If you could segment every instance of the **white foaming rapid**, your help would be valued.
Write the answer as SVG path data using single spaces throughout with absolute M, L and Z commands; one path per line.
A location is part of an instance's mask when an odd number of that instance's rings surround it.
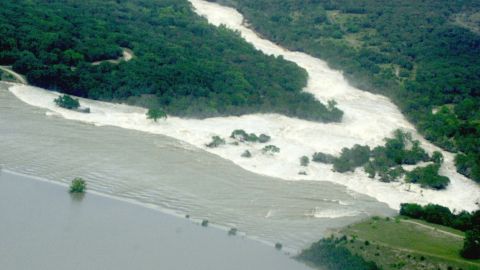
M 334 98 L 345 113 L 343 122 L 326 124 L 310 122 L 275 114 L 254 114 L 237 117 L 219 117 L 199 120 L 170 117 L 157 123 L 147 120 L 145 116 L 146 109 L 136 107 L 81 99 L 82 105 L 90 107 L 92 113 L 86 114 L 58 108 L 53 101 L 58 93 L 23 85 L 13 85 L 9 90 L 26 103 L 47 109 L 66 118 L 91 123 L 95 125 L 109 125 L 166 135 L 186 142 L 185 147 L 195 146 L 230 160 L 245 169 L 257 173 L 289 180 L 313 180 L 328 181 L 343 185 L 356 192 L 368 195 L 388 204 L 391 208 L 398 209 L 401 202 L 432 203 L 441 204 L 457 210 L 475 210 L 480 199 L 480 187 L 472 181 L 455 172 L 452 154 L 442 151 L 445 161 L 440 173 L 449 177 L 451 182 L 447 189 L 442 191 L 422 189 L 418 186 L 401 183 L 383 183 L 368 178 L 362 169 L 358 169 L 353 173 L 334 173 L 330 165 L 312 163 L 306 168 L 300 166 L 299 158 L 304 155 L 309 156 L 318 151 L 337 155 L 343 147 L 350 147 L 356 144 L 366 144 L 373 147 L 384 143 L 383 139 L 391 136 L 394 130 L 400 128 L 413 134 L 429 152 L 440 149 L 427 142 L 416 133 L 414 127 L 408 123 L 396 107 L 387 98 L 362 91 L 349 85 L 340 72 L 331 70 L 325 62 L 303 53 L 288 51 L 264 39 L 243 25 L 243 17 L 236 10 L 213 3 L 197 0 L 190 0 L 197 13 L 207 18 L 209 22 L 217 26 L 223 24 L 232 29 L 238 30 L 247 41 L 266 54 L 282 55 L 286 59 L 294 62 L 308 71 L 309 75 L 308 85 L 304 90 L 311 93 L 323 103 Z M 265 155 L 261 153 L 262 144 L 241 144 L 237 146 L 228 143 L 217 148 L 206 148 L 205 144 L 211 141 L 211 136 L 218 135 L 227 139 L 234 129 L 241 129 L 259 134 L 264 133 L 272 136 L 271 144 L 278 146 L 282 150 L 276 155 Z M 241 154 L 248 149 L 252 154 L 253 158 L 242 158 Z M 323 217 L 330 214 L 322 212 L 315 215 Z M 306 171 L 309 175 L 298 175 L 299 171 Z

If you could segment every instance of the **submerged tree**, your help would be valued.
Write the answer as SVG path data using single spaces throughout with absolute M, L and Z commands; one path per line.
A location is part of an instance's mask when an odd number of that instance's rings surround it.
M 79 177 L 78 177 L 73 180 L 72 181 L 70 187 L 69 192 L 73 194 L 76 193 L 84 193 L 86 189 L 87 185 L 85 180 Z
M 72 110 L 73 109 L 78 109 L 80 106 L 79 100 L 77 99 L 75 99 L 68 95 L 62 95 L 57 98 L 54 101 L 58 106 L 63 108 Z

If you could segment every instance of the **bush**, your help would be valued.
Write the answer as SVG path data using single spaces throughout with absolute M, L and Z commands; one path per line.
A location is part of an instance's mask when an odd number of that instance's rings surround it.
M 262 152 L 265 154 L 269 153 L 271 154 L 278 153 L 280 152 L 280 148 L 279 148 L 274 145 L 268 145 L 263 148 L 262 147 Z
M 232 228 L 228 231 L 228 235 L 233 236 L 235 236 L 236 235 L 238 230 L 236 228 Z
M 310 161 L 308 157 L 306 156 L 302 156 L 300 159 L 300 165 L 306 167 L 308 166 Z
M 258 141 L 261 143 L 266 143 L 270 141 L 271 139 L 271 137 L 265 134 L 261 134 L 258 138 Z
M 275 248 L 279 250 L 280 250 L 284 247 L 283 246 L 282 244 L 277 242 L 275 245 Z
M 202 220 L 201 225 L 201 226 L 206 227 L 208 226 L 209 222 L 208 220 Z
M 245 150 L 242 154 L 241 157 L 247 158 L 251 158 L 252 156 L 251 152 L 249 150 Z
M 77 177 L 78 178 L 73 179 L 70 186 L 69 192 L 73 194 L 74 193 L 84 193 L 86 189 L 87 186 L 86 181 L 81 178 Z
M 62 95 L 57 98 L 54 101 L 58 106 L 63 108 L 72 110 L 73 109 L 78 109 L 80 106 L 78 99 L 75 99 L 68 95 Z
M 312 161 L 316 162 L 329 164 L 333 164 L 336 158 L 335 156 L 328 154 L 327 154 L 320 152 L 315 152 L 312 157 Z
M 210 148 L 215 148 L 225 144 L 225 140 L 218 136 L 213 136 L 212 139 L 213 140 L 209 143 L 205 145 Z

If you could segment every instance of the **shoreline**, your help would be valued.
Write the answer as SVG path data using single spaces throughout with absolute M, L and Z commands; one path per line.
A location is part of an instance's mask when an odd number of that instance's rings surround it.
M 188 213 L 184 213 L 163 207 L 156 204 L 143 202 L 137 200 L 109 194 L 101 192 L 95 190 L 87 189 L 85 195 L 89 194 L 100 197 L 124 203 L 154 211 L 162 215 L 166 215 L 180 219 L 195 225 L 200 225 L 204 219 L 192 216 Z M 64 193 L 68 194 L 69 185 L 66 183 L 48 179 L 41 177 L 13 171 L 6 169 L 2 169 L 0 165 L 0 176 L 4 173 L 8 175 L 25 178 L 43 183 L 66 188 Z M 239 237 L 274 248 L 276 243 L 261 239 L 260 237 L 249 235 L 241 230 L 241 228 L 235 228 L 238 229 L 235 237 Z M 226 235 L 232 228 L 220 225 L 215 223 L 215 220 L 209 220 L 208 226 L 217 230 L 225 232 Z M 283 253 L 291 258 L 300 252 L 302 250 L 297 250 L 284 245 L 281 252 Z
M 58 253 L 71 252 L 77 256 L 87 253 L 89 259 L 84 264 L 94 264 L 106 259 L 102 264 L 109 265 L 116 262 L 109 262 L 108 252 L 112 256 L 117 256 L 125 250 L 134 248 L 133 252 L 147 248 L 150 252 L 157 253 L 150 248 L 157 246 L 163 259 L 170 256 L 184 257 L 182 252 L 175 256 L 176 251 L 185 250 L 190 252 L 196 249 L 193 261 L 205 267 L 187 263 L 187 268 L 181 260 L 177 265 L 175 259 L 170 259 L 161 263 L 173 264 L 170 269 L 226 269 L 218 266 L 230 262 L 219 260 L 216 255 L 229 257 L 238 263 L 243 262 L 242 258 L 249 257 L 247 264 L 258 264 L 268 268 L 261 269 L 299 269 L 306 270 L 310 268 L 293 259 L 287 250 L 278 251 L 274 247 L 251 238 L 240 233 L 235 236 L 230 236 L 220 226 L 210 225 L 203 227 L 194 219 L 188 220 L 184 217 L 175 216 L 156 207 L 96 192 L 88 191 L 80 201 L 72 199 L 67 189 L 68 185 L 42 178 L 13 172 L 3 169 L 0 173 L 0 184 L 9 195 L 0 199 L 11 203 L 13 194 L 24 204 L 14 209 L 4 204 L 4 208 L 0 207 L 3 216 L 10 217 L 10 221 L 0 227 L 7 230 L 11 236 L 4 239 L 0 245 L 0 250 L 7 250 L 12 257 L 7 256 L 0 260 L 7 265 L 20 265 L 18 259 L 28 255 L 32 263 L 40 263 L 39 269 L 60 269 L 66 269 L 58 266 L 49 267 L 53 264 L 69 264 L 77 259 L 67 256 L 65 261 L 55 262 Z M 96 233 L 103 233 L 104 227 L 109 228 L 111 224 L 99 224 L 96 217 L 106 218 L 106 222 L 124 220 L 116 226 L 130 228 L 128 235 L 113 233 L 120 238 L 127 238 L 127 243 L 122 242 L 122 247 L 111 246 L 107 243 L 101 243 L 110 250 L 96 255 L 86 249 L 79 249 L 81 245 L 90 246 Z M 130 238 L 129 234 L 149 235 L 151 227 L 158 232 L 163 240 L 170 243 L 166 246 L 161 243 L 144 243 L 142 239 Z M 73 245 L 65 251 L 40 252 L 37 248 L 42 248 L 42 241 L 50 241 L 55 246 Z M 157 260 L 149 254 L 137 254 L 132 257 L 124 256 L 138 263 L 144 259 L 148 269 L 160 266 L 146 263 Z M 32 227 L 32 231 L 18 231 L 12 222 L 27 218 L 36 218 L 34 223 L 24 223 L 21 227 Z M 67 223 L 68 230 L 55 231 L 59 224 Z M 44 226 L 55 227 L 50 231 L 36 230 Z M 189 238 L 209 240 L 207 242 L 190 242 Z M 81 269 L 81 263 L 78 262 L 68 269 Z M 17 239 L 14 235 L 27 233 L 25 239 Z M 28 246 L 20 254 L 15 252 L 22 245 Z M 132 269 L 127 267 L 107 267 L 102 269 Z M 203 246 L 213 246 L 213 250 L 199 250 Z M 33 215 L 24 213 L 24 207 L 37 214 Z M 30 246 L 29 241 L 33 236 L 38 242 Z M 32 201 L 42 201 L 41 206 L 28 202 Z M 109 242 L 124 241 L 118 239 L 104 240 Z M 86 230 L 87 234 L 73 233 Z M 13 249 L 10 240 L 16 243 Z M 76 215 L 84 217 L 80 221 Z M 158 223 L 161 227 L 156 227 L 153 223 Z M 53 261 L 48 261 L 48 257 L 52 257 Z M 176 232 L 171 235 L 170 230 Z M 147 233 L 143 232 L 146 226 Z M 23 194 L 18 197 L 16 193 Z M 108 213 L 102 213 L 108 209 Z M 101 238 L 106 236 L 96 236 Z M 71 201 L 70 205 L 66 202 Z

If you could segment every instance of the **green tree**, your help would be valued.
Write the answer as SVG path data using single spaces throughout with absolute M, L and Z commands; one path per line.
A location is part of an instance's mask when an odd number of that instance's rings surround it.
M 157 120 L 160 119 L 166 119 L 167 117 L 167 115 L 163 110 L 159 109 L 149 109 L 146 114 L 147 118 L 147 119 L 151 119 L 155 122 L 159 121 Z
M 86 189 L 87 185 L 85 180 L 81 178 L 77 177 L 78 178 L 73 179 L 70 186 L 69 192 L 73 194 L 74 193 L 84 193 Z
M 469 259 L 479 259 L 480 257 L 480 228 L 476 228 L 478 229 L 471 230 L 466 232 L 465 240 L 464 241 L 464 245 L 461 251 L 462 258 L 463 257 Z
M 65 95 L 60 95 L 62 96 L 57 97 L 54 101 L 58 106 L 63 108 L 70 109 L 78 109 L 80 105 L 79 100 L 77 99 L 72 98 L 71 96 Z

